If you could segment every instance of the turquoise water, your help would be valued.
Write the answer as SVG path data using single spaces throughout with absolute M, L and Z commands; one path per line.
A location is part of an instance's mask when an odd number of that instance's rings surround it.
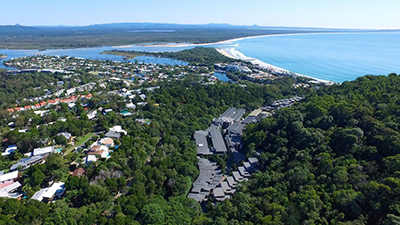
M 393 72 L 400 73 L 400 32 L 384 32 L 380 33 L 314 34 L 299 35 L 273 36 L 247 39 L 238 41 L 228 44 L 218 45 L 219 47 L 234 48 L 245 55 L 297 73 L 311 76 L 317 78 L 331 81 L 340 82 L 353 80 L 358 77 L 369 74 L 376 75 L 386 75 Z

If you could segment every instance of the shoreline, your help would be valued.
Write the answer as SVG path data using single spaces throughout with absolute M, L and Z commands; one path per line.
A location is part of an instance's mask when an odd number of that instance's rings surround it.
M 237 59 L 249 62 L 253 64 L 253 65 L 257 65 L 263 68 L 273 70 L 278 72 L 281 73 L 293 74 L 294 76 L 305 77 L 313 80 L 319 83 L 330 85 L 334 84 L 336 82 L 321 79 L 313 77 L 306 75 L 295 73 L 283 68 L 264 62 L 258 59 L 252 58 L 247 56 L 233 48 L 221 49 L 223 48 L 215 48 L 218 52 L 225 56 L 230 58 Z
M 205 43 L 195 44 L 190 43 L 172 44 L 157 44 L 151 45 L 153 44 L 147 45 L 143 45 L 143 47 L 188 47 L 205 46 L 210 45 L 225 44 L 237 41 L 249 39 L 267 37 L 285 36 L 294 35 L 304 35 L 325 34 L 334 34 L 347 33 L 345 32 L 312 32 L 308 33 L 296 33 L 276 34 L 270 34 L 251 36 L 243 37 L 230 39 L 216 42 Z
M 163 44 L 145 44 L 140 46 L 147 47 L 189 47 L 204 46 L 211 45 L 224 44 L 237 41 L 256 38 L 269 37 L 285 36 L 298 35 L 308 35 L 329 34 L 349 34 L 370 33 L 386 33 L 391 31 L 362 31 L 364 32 L 358 31 L 351 32 L 339 31 L 334 31 L 330 32 L 319 32 L 299 33 L 295 33 L 273 34 L 269 34 L 261 35 L 249 36 L 237 38 L 229 39 L 221 41 L 216 42 L 204 43 L 195 44 L 189 43 L 185 43 Z M 400 32 L 400 31 L 393 31 L 396 32 Z

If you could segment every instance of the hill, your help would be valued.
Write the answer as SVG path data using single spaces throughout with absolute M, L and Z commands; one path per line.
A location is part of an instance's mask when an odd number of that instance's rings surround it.
M 224 202 L 209 213 L 213 221 L 225 221 L 242 223 L 249 220 L 254 224 L 398 224 L 400 220 L 400 180 L 399 176 L 400 164 L 400 110 L 399 106 L 400 92 L 400 76 L 391 73 L 389 76 L 367 76 L 319 91 L 313 95 L 309 96 L 305 102 L 297 106 L 279 111 L 275 116 L 266 119 L 257 125 L 249 126 L 245 134 L 246 152 L 250 156 L 257 150 L 261 153 L 260 157 L 261 171 L 252 178 L 232 200 Z

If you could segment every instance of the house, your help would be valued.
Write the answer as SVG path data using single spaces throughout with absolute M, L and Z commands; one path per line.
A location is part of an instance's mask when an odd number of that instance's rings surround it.
M 63 136 L 69 141 L 73 140 L 72 139 L 72 137 L 71 133 L 65 132 L 60 132 L 62 133 L 58 133 L 57 136 Z
M 229 197 L 227 196 L 226 196 L 224 192 L 222 187 L 217 187 L 219 188 L 215 188 L 213 191 L 214 196 L 217 201 L 223 201 L 227 199 Z
M 38 148 L 34 149 L 32 153 L 32 156 L 36 156 L 40 155 L 43 156 L 48 155 L 54 152 L 55 152 L 55 150 L 54 146 L 48 146 L 50 147 Z
M 229 185 L 227 181 L 225 181 L 221 183 L 221 186 L 223 190 L 226 195 L 233 194 L 235 191 L 236 190 L 229 186 Z
M 145 119 L 141 118 L 142 119 L 135 119 L 135 121 L 141 123 L 142 125 L 146 124 L 149 125 L 150 124 L 150 120 L 149 119 Z
M 26 158 L 21 159 L 20 161 L 14 164 L 10 167 L 10 171 L 13 171 L 19 169 L 17 168 L 22 168 L 20 169 L 24 170 L 28 168 L 32 165 L 36 164 L 44 160 L 43 156 L 39 155 L 38 156 L 34 156 Z
M 139 97 L 143 100 L 145 100 L 147 96 L 144 94 L 140 94 Z
M 227 178 L 227 182 L 229 186 L 233 189 L 236 188 L 237 183 L 232 176 L 228 176 Z
M 111 128 L 110 127 L 110 131 L 114 131 L 119 133 L 123 133 L 123 134 L 127 135 L 127 131 L 123 129 L 122 128 L 122 127 L 118 125 L 116 126 L 115 126 Z
M 114 111 L 111 109 L 104 109 L 102 113 L 104 114 L 102 115 L 106 115 L 108 113 Z
M 238 171 L 233 171 L 235 172 L 232 172 L 233 177 L 236 182 L 242 182 L 244 180 L 243 177 L 243 175 L 242 177 Z
M 126 109 L 127 108 L 135 109 L 136 107 L 136 105 L 132 103 L 127 103 L 126 105 Z
M 13 192 L 16 190 L 20 187 L 21 187 L 21 185 L 18 181 L 16 182 L 12 182 L 7 185 L 3 185 L 0 189 L 0 197 L 11 198 L 19 198 L 23 195 L 17 192 Z
M 244 162 L 243 165 L 248 172 L 249 170 L 249 173 L 251 173 L 255 171 L 253 166 L 248 162 Z
M 238 170 L 241 176 L 245 177 L 243 178 L 248 178 L 250 177 L 250 173 L 246 170 L 244 166 L 240 166 L 239 165 Z
M 113 131 L 110 131 L 106 133 L 105 136 L 106 137 L 117 139 L 120 139 L 121 138 L 121 134 L 117 132 Z
M 94 119 L 97 115 L 97 110 L 92 110 L 94 111 L 90 111 L 87 115 L 88 119 L 90 120 Z
M 125 134 L 126 136 L 127 132 L 127 131 L 121 128 L 123 127 L 119 126 L 115 126 L 111 128 L 108 130 L 110 131 L 105 134 L 106 138 L 107 137 L 119 139 L 121 137 L 121 133 Z
M 80 177 L 85 175 L 86 171 L 86 170 L 82 168 L 78 168 L 74 170 L 71 175 L 74 176 Z
M 147 105 L 147 102 L 138 102 L 137 105 L 139 106 L 143 106 Z
M 253 157 L 252 158 L 248 158 L 249 163 L 254 167 L 257 168 L 259 165 L 259 160 L 257 158 Z
M 15 172 L 10 172 L 5 174 L 1 174 L 0 177 L 0 188 L 2 187 L 1 185 L 11 182 L 13 182 L 17 180 L 18 176 L 19 176 L 18 171 L 13 171 Z
M 33 112 L 36 113 L 34 114 L 41 116 L 39 117 L 43 117 L 48 114 L 49 110 L 38 110 Z
M 94 155 L 87 155 L 87 156 L 83 158 L 83 162 L 87 165 L 93 162 L 96 162 L 97 161 L 97 157 Z
M 109 138 L 103 138 L 99 140 L 98 143 L 102 145 L 104 145 L 108 147 L 112 147 L 114 146 L 114 142 L 113 139 Z
M 51 187 L 44 188 L 40 190 L 33 195 L 31 199 L 34 199 L 38 201 L 50 202 L 54 200 L 56 198 L 61 198 L 65 191 L 65 187 L 63 182 L 54 182 Z
M 91 155 L 97 155 L 102 158 L 108 158 L 109 156 L 109 150 L 107 146 L 94 144 L 93 146 L 92 144 L 91 150 L 86 154 Z
M 15 145 L 12 145 L 8 146 L 2 154 L 2 156 L 7 156 L 11 154 L 12 153 L 17 150 L 17 146 Z

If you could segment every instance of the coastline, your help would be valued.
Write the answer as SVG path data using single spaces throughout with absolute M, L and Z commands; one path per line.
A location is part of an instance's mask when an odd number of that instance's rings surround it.
M 327 34 L 340 33 L 344 33 L 342 32 L 311 32 L 309 33 L 296 33 L 276 34 L 272 34 L 260 35 L 243 37 L 230 39 L 216 42 L 205 43 L 195 44 L 190 43 L 174 44 L 163 44 L 145 45 L 142 46 L 146 47 L 189 47 L 204 46 L 221 44 L 225 44 L 237 41 L 249 39 L 267 37 L 281 36 L 298 35 L 302 35 L 321 34 Z
M 305 77 L 314 80 L 319 83 L 322 83 L 327 85 L 331 85 L 335 83 L 336 82 L 316 78 L 306 75 L 291 72 L 283 68 L 275 66 L 257 59 L 246 56 L 242 53 L 233 48 L 221 49 L 223 48 L 215 48 L 218 52 L 227 57 L 235 59 L 238 59 L 252 63 L 253 65 L 257 65 L 263 68 L 273 70 L 282 73 L 292 74 L 296 76 Z
M 187 43 L 179 44 L 162 44 L 148 45 L 144 45 L 144 47 L 190 47 L 203 46 L 220 44 L 224 44 L 233 42 L 247 39 L 264 37 L 271 36 L 292 35 L 290 34 L 269 34 L 265 35 L 261 35 L 244 37 L 231 39 L 226 40 L 217 42 L 206 43 L 196 44 Z M 309 34 L 311 34 L 310 32 Z
M 257 59 L 246 56 L 242 53 L 233 48 L 215 48 L 218 52 L 230 58 L 237 59 L 250 62 L 254 65 L 258 65 L 266 69 L 271 69 L 278 72 L 292 74 L 296 76 L 305 77 L 313 80 L 319 83 L 322 83 L 327 85 L 331 85 L 336 82 L 320 79 L 306 75 L 295 73 L 285 69 L 262 61 Z M 272 34 L 252 36 L 238 38 L 230 39 L 222 41 L 210 43 L 192 44 L 188 43 L 180 44 L 165 44 L 147 45 L 143 45 L 146 47 L 188 47 L 207 46 L 212 45 L 225 44 L 237 41 L 249 39 L 266 37 L 279 36 L 299 35 L 320 34 L 325 34 L 320 32 L 315 32 L 311 33 L 301 33 L 279 34 Z M 330 32 L 326 34 L 329 34 L 336 32 Z

